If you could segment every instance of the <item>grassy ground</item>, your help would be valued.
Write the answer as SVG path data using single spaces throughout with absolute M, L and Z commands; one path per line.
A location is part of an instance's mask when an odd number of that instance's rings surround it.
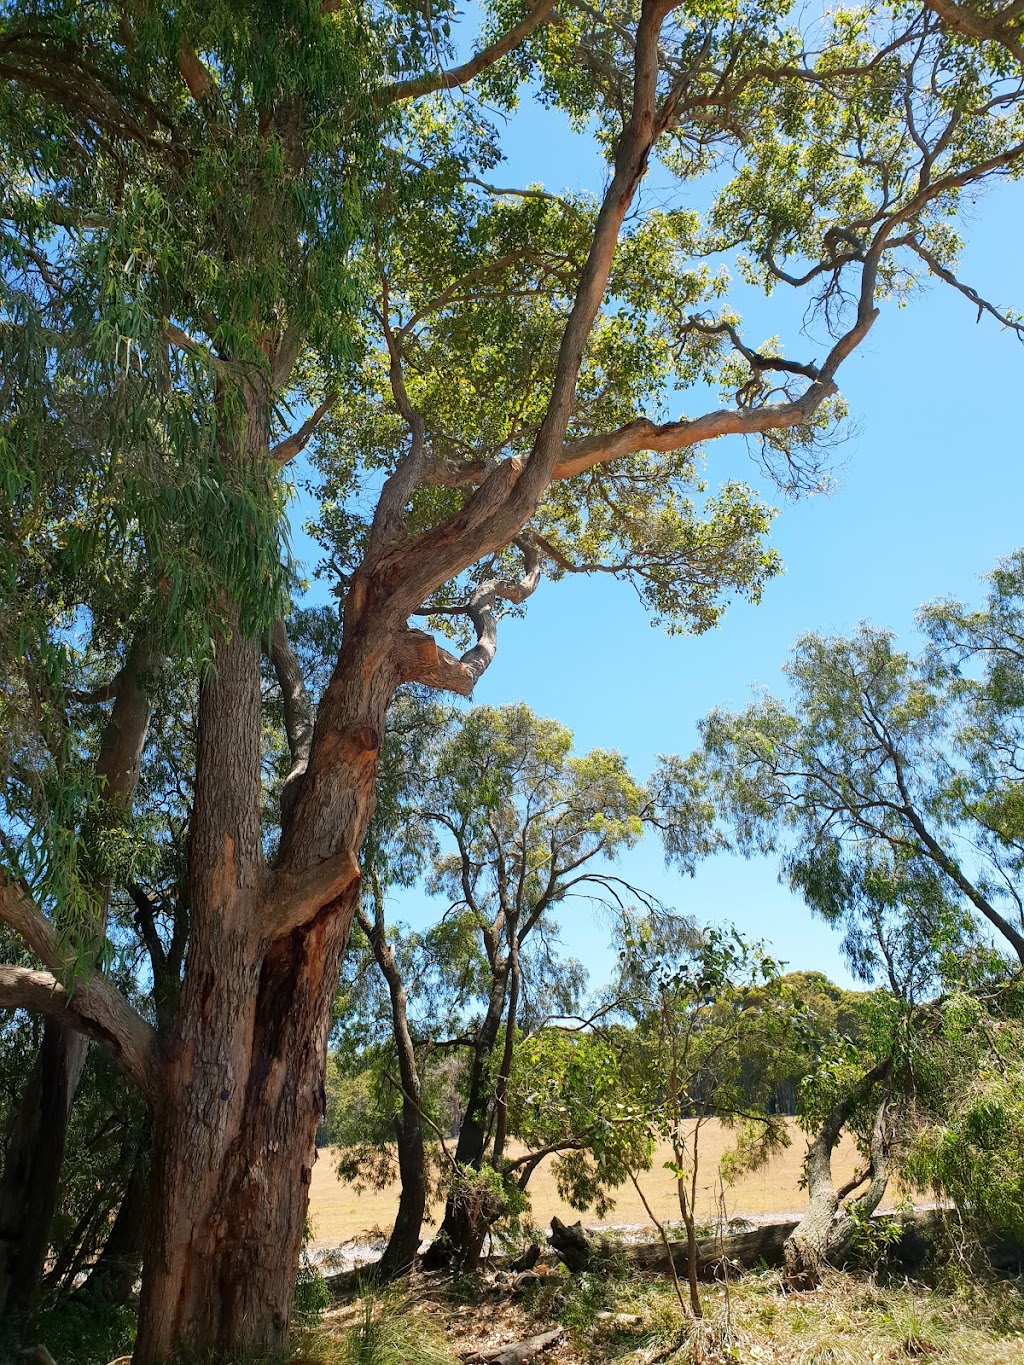
M 421 1282 L 403 1291 L 404 1297 L 350 1305 L 328 1315 L 314 1335 L 297 1344 L 304 1365 L 450 1365 L 475 1349 L 494 1350 L 559 1323 L 566 1329 L 560 1341 L 540 1358 L 548 1365 L 589 1365 L 619 1361 L 633 1365 L 861 1365 L 872 1362 L 928 1360 L 936 1365 L 1020 1365 L 1024 1358 L 1024 1300 L 1017 1285 L 976 1283 L 942 1289 L 903 1280 L 887 1283 L 867 1275 L 833 1274 L 821 1289 L 809 1294 L 783 1294 L 777 1272 L 749 1274 L 729 1285 L 705 1287 L 703 1320 L 684 1317 L 665 1279 L 628 1277 L 605 1271 L 571 1279 L 562 1272 L 529 1299 L 516 1300 L 482 1282 L 473 1297 L 445 1293 L 435 1284 Z M 397 1349 L 367 1338 L 366 1323 L 387 1324 Z
M 359 1192 L 336 1177 L 336 1158 L 331 1149 L 323 1149 L 314 1167 L 311 1191 L 310 1215 L 315 1243 L 325 1245 L 364 1240 L 376 1230 L 389 1231 L 397 1208 L 398 1186 Z M 767 1168 L 743 1177 L 725 1191 L 728 1217 L 784 1213 L 804 1208 L 807 1199 L 799 1184 L 806 1139 L 791 1120 L 792 1142 Z M 710 1222 L 716 1214 L 718 1160 L 731 1142 L 730 1134 L 715 1121 L 701 1128 L 701 1178 L 698 1199 L 698 1218 Z M 578 1216 L 558 1197 L 551 1159 L 542 1163 L 530 1184 L 534 1220 L 543 1226 L 555 1215 L 573 1222 Z M 662 1164 L 669 1156 L 667 1148 L 657 1154 L 654 1165 L 641 1184 L 658 1219 L 678 1220 L 679 1214 L 673 1180 Z M 606 1221 L 612 1225 L 647 1224 L 649 1220 L 631 1184 L 616 1191 L 616 1206 Z M 857 1162 L 854 1146 L 845 1136 L 833 1164 L 838 1181 L 852 1172 Z

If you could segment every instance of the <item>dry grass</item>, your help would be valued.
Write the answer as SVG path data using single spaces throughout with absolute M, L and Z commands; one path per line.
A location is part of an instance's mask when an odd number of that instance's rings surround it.
M 509 1297 L 508 1289 L 483 1281 L 447 1287 L 435 1278 L 413 1276 L 400 1299 L 384 1297 L 373 1311 L 423 1324 L 410 1337 L 446 1346 L 450 1365 L 474 1349 L 494 1350 L 561 1322 L 567 1333 L 543 1359 L 547 1365 L 600 1365 L 615 1361 L 639 1365 L 858 1365 L 923 1361 L 936 1365 L 1021 1365 L 1024 1360 L 1024 1301 L 1017 1286 L 1007 1283 L 967 1285 L 945 1291 L 904 1280 L 887 1286 L 871 1276 L 833 1273 L 813 1294 L 783 1293 L 778 1272 L 751 1273 L 729 1284 L 702 1287 L 705 1316 L 699 1323 L 681 1314 L 666 1278 L 633 1274 L 612 1264 L 594 1274 L 571 1278 L 563 1270 L 542 1282 L 546 1287 L 522 1298 Z M 355 1301 L 325 1315 L 317 1345 L 301 1365 L 350 1365 L 339 1349 L 367 1314 L 364 1305 Z M 411 1365 L 410 1354 L 382 1355 L 378 1365 Z
M 625 1290 L 625 1301 L 654 1327 L 646 1342 L 600 1335 L 594 1328 L 576 1337 L 586 1365 L 619 1359 L 639 1365 L 655 1357 L 669 1365 L 833 1365 L 925 1361 L 939 1365 L 1021 1365 L 1024 1360 L 1024 1302 L 1016 1285 L 973 1285 L 948 1293 L 909 1281 L 885 1287 L 870 1277 L 835 1273 L 814 1294 L 781 1293 L 778 1273 L 750 1274 L 730 1286 L 728 1301 L 721 1285 L 704 1290 L 705 1318 L 699 1325 L 676 1317 L 674 1329 L 667 1322 L 668 1292 L 663 1284 L 644 1290 L 635 1285 Z M 667 1344 L 677 1348 L 665 1354 Z
M 310 1215 L 315 1245 L 334 1245 L 347 1241 L 363 1241 L 378 1228 L 384 1235 L 390 1230 L 397 1206 L 398 1186 L 360 1192 L 336 1178 L 336 1157 L 331 1149 L 322 1150 L 313 1172 L 310 1206 Z M 802 1209 L 807 1201 L 799 1183 L 806 1139 L 791 1120 L 792 1142 L 763 1170 L 744 1176 L 726 1190 L 726 1208 L 729 1218 L 785 1213 Z M 701 1176 L 698 1197 L 698 1218 L 710 1222 L 716 1215 L 718 1161 L 733 1139 L 716 1121 L 701 1129 Z M 545 1226 L 554 1214 L 573 1222 L 579 1216 L 559 1198 L 550 1158 L 539 1167 L 530 1184 L 534 1220 Z M 645 1194 L 659 1220 L 678 1220 L 679 1212 L 672 1177 L 662 1164 L 669 1156 L 668 1148 L 658 1153 L 651 1171 L 642 1180 Z M 649 1220 L 632 1186 L 627 1185 L 616 1191 L 616 1204 L 606 1223 L 613 1225 L 648 1224 Z M 833 1165 L 838 1179 L 845 1178 L 857 1165 L 854 1144 L 844 1137 Z

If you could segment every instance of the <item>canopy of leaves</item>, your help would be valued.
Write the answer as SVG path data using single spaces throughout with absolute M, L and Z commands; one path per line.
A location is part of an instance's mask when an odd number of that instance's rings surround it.
M 1018 554 L 995 570 L 989 603 L 979 612 L 949 601 L 926 607 L 919 616 L 927 645 L 918 659 L 897 649 L 893 635 L 864 626 L 853 638 L 806 637 L 798 643 L 788 670 L 793 696 L 789 704 L 767 697 L 740 714 L 713 713 L 704 724 L 705 761 L 718 775 L 718 792 L 734 836 L 741 849 L 779 850 L 787 879 L 820 914 L 846 928 L 845 948 L 855 969 L 868 980 L 881 973 L 894 991 L 912 1000 L 946 974 L 957 980 L 987 967 L 984 929 L 991 925 L 998 945 L 1022 955 L 1021 849 L 1014 813 L 1019 803 L 1020 623 L 1023 561 Z

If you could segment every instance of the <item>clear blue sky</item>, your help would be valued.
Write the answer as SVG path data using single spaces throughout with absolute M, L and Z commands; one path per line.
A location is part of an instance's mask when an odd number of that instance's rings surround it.
M 617 747 L 645 777 L 657 754 L 692 749 L 698 720 L 714 705 L 743 706 L 756 685 L 782 691 L 781 667 L 795 638 L 804 631 L 847 632 L 864 620 L 893 629 L 912 646 L 915 609 L 924 601 L 948 594 L 976 601 L 983 591 L 979 576 L 1024 540 L 1024 437 L 1021 420 L 1024 347 L 988 318 L 977 324 L 969 301 L 937 283 L 902 309 L 885 306 L 868 340 L 844 365 L 839 379 L 851 409 L 853 434 L 837 452 L 837 491 L 783 507 L 772 534 L 787 572 L 767 587 L 761 606 L 735 605 L 718 630 L 698 638 L 670 638 L 653 629 L 630 587 L 607 579 L 541 584 L 524 620 L 507 622 L 500 628 L 498 657 L 478 686 L 475 701 L 496 705 L 518 699 L 573 728 L 579 748 Z M 816 968 L 848 983 L 836 936 L 778 881 L 773 863 L 723 855 L 708 861 L 691 880 L 665 871 L 659 847 L 651 842 L 622 859 L 621 874 L 699 919 L 733 922 L 745 933 L 765 938 L 793 968 Z M 590 139 L 572 133 L 559 114 L 525 106 L 507 128 L 508 161 L 490 177 L 503 186 L 539 182 L 551 189 L 601 189 L 604 169 Z M 1024 185 L 1001 185 L 971 211 L 961 275 L 994 302 L 1024 308 Z M 811 359 L 823 355 L 823 346 L 798 335 L 803 301 L 779 295 L 767 302 L 748 290 L 741 297 L 746 335 L 755 343 L 778 332 L 789 355 Z M 565 948 L 587 965 L 596 986 L 611 968 L 604 926 L 582 902 L 564 913 Z M 709 483 L 743 477 L 779 505 L 741 441 L 730 438 L 708 447 Z M 416 893 L 395 904 L 395 917 L 414 920 L 439 912 Z M 679 408 L 694 416 L 705 403 L 683 396 Z M 657 175 L 650 192 L 662 197 L 665 179 Z

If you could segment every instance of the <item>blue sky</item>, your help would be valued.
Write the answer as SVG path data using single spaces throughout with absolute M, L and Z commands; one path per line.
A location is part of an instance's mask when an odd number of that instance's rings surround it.
M 699 719 L 715 705 L 742 707 L 757 686 L 783 691 L 782 666 L 795 639 L 803 632 L 847 633 L 863 620 L 893 629 L 912 648 L 915 610 L 922 602 L 946 595 L 977 601 L 984 590 L 979 578 L 1002 556 L 1024 542 L 1024 441 L 1020 411 L 1024 394 L 1024 347 L 988 318 L 977 324 L 971 303 L 945 286 L 934 285 L 903 309 L 886 305 L 866 343 L 845 363 L 839 378 L 851 410 L 851 433 L 836 453 L 836 491 L 782 507 L 771 537 L 785 563 L 785 575 L 767 586 L 761 605 L 734 604 L 717 630 L 698 638 L 668 637 L 653 628 L 629 586 L 606 579 L 541 584 L 524 620 L 503 623 L 497 658 L 478 686 L 475 701 L 495 705 L 520 699 L 571 727 L 581 748 L 618 748 L 645 777 L 658 753 L 690 751 Z M 733 922 L 745 933 L 766 939 L 793 968 L 817 968 L 849 983 L 836 935 L 778 882 L 773 862 L 721 855 L 706 862 L 692 879 L 665 870 L 659 846 L 650 841 L 620 861 L 622 875 L 700 919 Z M 504 137 L 509 160 L 490 177 L 502 185 L 542 182 L 548 189 L 601 189 L 604 169 L 591 139 L 572 133 L 559 114 L 524 105 Z M 997 303 L 1024 308 L 1024 185 L 996 187 L 971 210 L 960 275 Z M 822 345 L 798 335 L 804 302 L 791 294 L 766 300 L 746 289 L 739 299 L 747 337 L 755 343 L 776 332 L 795 358 L 822 356 Z M 605 926 L 586 903 L 565 909 L 562 939 L 599 985 L 611 968 Z M 757 486 L 774 505 L 781 503 L 740 441 L 731 438 L 708 447 L 708 482 L 740 477 Z M 394 916 L 419 922 L 441 910 L 416 892 L 396 901 Z M 695 416 L 705 400 L 683 395 L 678 406 Z M 662 195 L 666 180 L 656 174 L 650 193 Z

